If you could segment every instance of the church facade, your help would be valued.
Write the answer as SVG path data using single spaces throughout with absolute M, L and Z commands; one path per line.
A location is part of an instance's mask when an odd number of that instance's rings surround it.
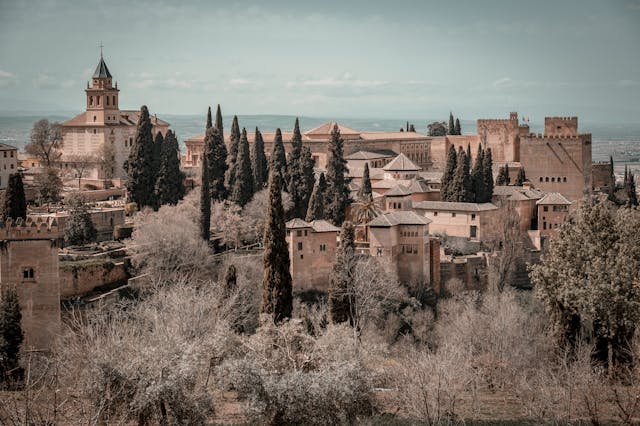
M 123 165 L 127 159 L 134 140 L 139 116 L 139 110 L 120 110 L 119 105 L 119 90 L 117 84 L 113 85 L 113 78 L 101 54 L 100 60 L 92 77 L 85 90 L 86 103 L 85 111 L 60 124 L 63 136 L 59 166 L 67 176 L 93 181 L 108 179 L 122 179 L 127 175 Z M 152 132 L 154 136 L 159 132 L 165 135 L 169 127 L 167 122 L 152 116 L 151 120 L 153 127 Z

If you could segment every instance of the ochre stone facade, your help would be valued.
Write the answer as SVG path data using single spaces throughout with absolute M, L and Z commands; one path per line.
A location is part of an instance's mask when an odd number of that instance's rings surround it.
M 58 227 L 55 220 L 42 221 L 20 220 L 14 221 L 10 220 L 5 223 L 0 223 L 0 287 L 3 291 L 10 286 L 16 287 L 22 312 L 22 327 L 24 334 L 23 350 L 47 350 L 51 348 L 56 337 L 60 332 L 60 307 L 58 249 L 57 243 Z

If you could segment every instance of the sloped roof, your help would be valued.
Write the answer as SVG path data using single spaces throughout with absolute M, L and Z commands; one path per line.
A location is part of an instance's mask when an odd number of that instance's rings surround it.
M 383 170 L 388 171 L 418 171 L 422 169 L 414 163 L 402 153 L 389 163 L 383 167 Z
M 495 186 L 493 192 L 493 196 L 500 197 L 505 197 L 510 200 L 518 201 L 525 200 L 537 200 L 543 197 L 544 194 L 540 191 L 535 189 L 530 188 L 526 188 L 522 186 Z
M 299 218 L 295 218 L 285 223 L 287 229 L 307 228 L 311 228 L 312 226 L 311 224 Z
M 410 182 L 407 188 L 412 194 L 414 193 L 435 192 L 439 190 L 432 189 L 429 184 L 425 179 L 421 178 L 413 178 Z
M 397 185 L 395 186 L 385 193 L 385 196 L 389 197 L 398 196 L 407 196 L 411 195 L 412 192 L 406 187 L 402 185 Z
M 386 158 L 390 158 L 397 155 L 394 151 L 387 150 L 387 152 L 373 151 L 364 151 L 360 150 L 349 155 L 345 156 L 345 159 L 350 160 L 364 160 Z
M 370 179 L 374 180 L 383 179 L 384 177 L 384 171 L 380 168 L 369 168 L 369 173 Z M 353 178 L 362 178 L 364 173 L 364 168 L 349 167 L 349 176 Z
M 325 220 L 315 220 L 311 222 L 310 223 L 311 227 L 313 228 L 314 232 L 338 232 L 341 230 L 340 229 L 329 222 Z
M 87 114 L 91 114 L 88 112 L 83 112 L 68 120 L 61 123 L 61 126 L 101 126 L 105 125 L 112 126 L 116 125 L 127 126 L 136 126 L 138 122 L 140 111 L 136 110 L 120 110 L 119 120 L 118 123 L 103 124 L 93 123 L 87 119 Z M 154 115 L 150 115 L 150 120 L 152 125 L 169 126 L 169 123 L 161 119 Z
M 426 225 L 432 222 L 430 219 L 420 216 L 412 211 L 395 211 L 384 213 L 378 216 L 368 223 L 367 226 L 372 227 L 389 227 L 399 225 Z
M 0 144 L 0 149 L 1 151 L 12 150 L 17 150 L 17 148 L 13 146 L 7 144 L 1 143 Z
M 310 130 L 303 133 L 305 135 L 319 136 L 323 136 L 330 135 L 335 125 L 337 124 L 341 135 L 359 135 L 361 132 L 354 130 L 334 121 L 330 121 Z
M 494 203 L 475 203 L 455 202 L 433 201 L 421 201 L 413 204 L 414 209 L 437 211 L 463 211 L 474 212 L 495 210 L 499 208 Z
M 100 61 L 96 68 L 96 69 L 93 75 L 93 78 L 112 78 L 112 76 L 102 56 L 102 54 L 100 60 Z
M 561 194 L 556 192 L 554 193 L 548 193 L 544 195 L 544 197 L 536 202 L 537 205 L 570 205 L 573 204 Z
M 415 132 L 362 132 L 360 135 L 362 139 L 367 140 L 398 140 L 396 139 L 423 141 L 430 140 L 431 138 L 425 135 Z

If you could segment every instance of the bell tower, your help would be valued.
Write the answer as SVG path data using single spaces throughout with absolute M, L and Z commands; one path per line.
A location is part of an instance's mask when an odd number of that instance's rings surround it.
M 117 82 L 114 88 L 112 82 L 112 76 L 103 58 L 102 49 L 101 45 L 101 51 L 100 60 L 92 77 L 91 84 L 87 81 L 86 98 L 86 113 L 87 124 L 103 125 L 106 124 L 117 124 L 119 120 L 118 93 Z

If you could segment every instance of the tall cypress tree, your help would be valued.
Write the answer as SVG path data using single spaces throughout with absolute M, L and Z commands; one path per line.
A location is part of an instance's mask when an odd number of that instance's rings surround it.
M 361 186 L 358 192 L 358 197 L 359 201 L 372 201 L 372 190 L 368 163 L 365 162 L 365 168 L 364 166 L 362 181 Z
M 448 134 L 451 135 L 455 135 L 455 127 L 454 118 L 452 112 L 450 112 L 449 122 L 448 129 Z
M 251 159 L 253 178 L 256 192 L 263 189 L 266 183 L 268 170 L 268 166 L 265 152 L 264 141 L 261 133 L 256 126 L 255 132 L 254 143 L 251 152 Z
M 341 237 L 340 246 L 336 253 L 336 258 L 332 267 L 330 278 L 329 291 L 329 306 L 332 323 L 340 323 L 348 321 L 353 325 L 353 319 L 351 313 L 349 292 L 349 285 L 352 279 L 353 258 L 355 255 L 355 230 L 353 224 L 349 221 L 345 221 L 342 226 L 340 237 Z
M 471 174 L 471 178 L 473 189 L 473 201 L 479 203 L 483 203 L 486 198 L 485 192 L 484 165 L 484 151 L 480 143 L 479 145 L 476 158 Z
M 162 152 L 164 144 L 164 138 L 161 132 L 157 132 L 157 133 L 154 139 L 153 150 L 153 169 L 154 189 L 155 191 L 155 185 L 160 173 L 160 169 L 162 161 Z M 153 198 L 153 205 L 156 210 L 160 205 L 154 190 Z
M 445 170 L 441 179 L 441 201 L 451 201 L 453 180 L 457 166 L 457 154 L 454 146 L 451 145 L 448 152 L 446 165 L 445 166 Z
M 19 218 L 26 219 L 27 213 L 27 206 L 26 199 L 22 177 L 20 173 L 14 173 L 9 176 L 8 185 L 4 195 L 4 200 L 2 214 L 3 221 L 5 221 L 9 218 L 15 219 Z
M 311 151 L 309 147 L 304 147 L 303 145 L 300 160 L 301 174 L 301 178 L 298 191 L 300 195 L 301 203 L 300 213 L 299 217 L 304 217 L 307 211 L 312 192 L 314 187 L 315 179 L 314 171 L 315 165 Z
M 517 186 L 522 186 L 526 180 L 526 177 L 525 172 L 523 167 L 520 167 L 518 171 L 518 172 L 515 184 Z
M 218 103 L 217 107 L 216 116 L 214 126 L 215 127 L 217 128 L 221 135 L 224 135 L 223 130 L 223 123 L 220 105 Z
M 206 125 L 205 130 L 210 128 L 213 127 L 212 118 L 211 108 L 209 105 L 207 114 Z
M 326 181 L 323 173 L 321 173 L 316 183 L 315 183 L 313 191 L 311 195 L 305 219 L 306 221 L 310 222 L 314 220 L 324 220 L 324 194 L 326 190 Z
M 210 147 L 213 143 L 215 128 L 208 128 L 205 133 L 203 153 L 201 164 L 201 182 L 200 205 L 200 232 L 201 238 L 207 242 L 209 242 L 210 238 L 211 203 L 210 179 L 209 168 L 209 157 L 208 152 L 212 149 Z
M 21 327 L 21 310 L 17 293 L 15 287 L 11 286 L 5 288 L 2 295 L 0 303 L 0 378 L 6 373 L 17 368 L 19 359 L 20 348 L 23 341 L 23 333 Z
M 212 201 L 220 201 L 226 198 L 228 189 L 225 185 L 225 174 L 227 170 L 227 150 L 224 141 L 222 131 L 215 126 L 207 132 L 211 134 L 209 144 L 205 143 L 206 150 L 205 155 L 208 160 L 208 172 L 210 196 Z
M 265 227 L 263 263 L 264 267 L 261 312 L 271 315 L 275 324 L 291 317 L 293 297 L 292 292 L 292 280 L 289 268 L 290 266 L 289 249 L 286 240 L 285 217 L 282 203 L 281 184 L 281 175 L 277 168 L 271 170 L 269 176 L 267 212 Z
M 493 194 L 494 185 L 493 176 L 493 172 L 492 155 L 491 148 L 487 148 L 484 154 L 483 163 L 483 171 L 484 181 L 483 192 L 484 200 L 480 202 L 490 202 L 492 198 Z
M 140 111 L 136 134 L 127 162 L 127 179 L 126 186 L 129 197 L 131 201 L 136 203 L 139 209 L 146 206 L 154 206 L 154 200 L 155 175 L 154 170 L 154 142 L 152 136 L 152 125 L 149 116 L 148 108 L 143 105 Z
M 454 131 L 456 135 L 461 135 L 461 129 L 460 122 L 458 118 L 455 119 Z
M 269 170 L 270 174 L 272 170 L 276 170 L 280 175 L 282 183 L 284 183 L 287 173 L 286 153 L 280 128 L 277 128 L 275 134 L 272 153 L 270 159 Z
M 638 201 L 636 188 L 635 177 L 633 172 L 627 170 L 627 166 L 625 166 L 625 175 L 624 184 L 625 192 L 627 196 L 627 204 L 630 206 L 638 206 Z
M 244 206 L 250 201 L 253 196 L 254 184 L 250 158 L 250 151 L 246 129 L 243 128 L 238 148 L 238 153 L 236 163 L 236 170 L 234 174 L 234 186 L 230 189 L 231 195 L 231 200 L 240 206 Z
M 469 193 L 470 183 L 469 162 L 465 152 L 462 147 L 460 147 L 457 156 L 457 165 L 451 187 L 451 194 L 450 201 L 461 202 L 468 202 L 470 195 Z
M 343 147 L 344 141 L 341 136 L 337 124 L 334 124 L 329 144 L 328 151 L 329 154 L 326 173 L 327 187 L 325 194 L 325 218 L 337 226 L 341 226 L 345 219 L 347 207 L 350 201 L 350 197 L 348 185 L 349 181 L 347 177 L 348 172 L 343 153 Z
M 168 204 L 173 205 L 177 204 L 184 196 L 185 192 L 184 182 L 185 176 L 180 168 L 179 147 L 177 138 L 172 130 L 168 130 L 163 145 L 161 166 L 155 188 L 157 200 L 160 206 Z
M 409 128 L 409 132 L 414 132 L 414 133 L 416 132 L 414 124 L 410 124 Z
M 293 217 L 301 217 L 304 213 L 302 210 L 303 198 L 302 200 L 303 195 L 300 190 L 300 186 L 302 179 L 302 167 L 301 163 L 302 139 L 301 133 L 299 127 L 299 121 L 296 117 L 291 142 L 291 150 L 288 158 L 287 165 L 286 180 L 287 190 L 290 194 L 293 205 L 292 213 Z
M 236 162 L 238 153 L 238 149 L 240 138 L 240 132 L 237 115 L 234 115 L 232 124 L 231 129 L 230 137 L 229 150 L 227 158 L 227 163 L 228 167 L 227 169 L 226 184 L 227 188 L 232 188 L 234 183 Z

